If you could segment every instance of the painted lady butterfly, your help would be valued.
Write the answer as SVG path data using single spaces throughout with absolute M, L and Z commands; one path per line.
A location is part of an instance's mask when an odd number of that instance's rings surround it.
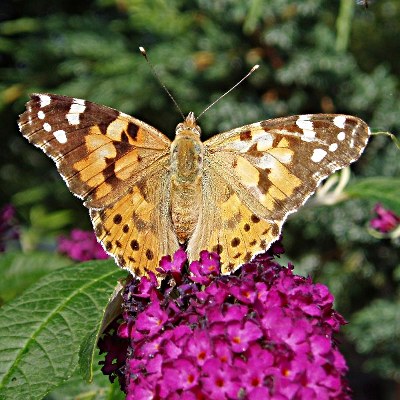
M 97 238 L 120 266 L 139 276 L 155 270 L 162 255 L 171 254 L 184 243 L 190 260 L 197 259 L 200 250 L 206 249 L 220 253 L 223 273 L 230 273 L 259 253 L 265 250 L 279 237 L 283 223 L 288 215 L 296 211 L 314 192 L 321 181 L 335 171 L 358 159 L 366 146 L 370 132 L 365 122 L 353 116 L 320 114 L 293 116 L 262 121 L 221 133 L 204 142 L 200 140 L 201 131 L 192 112 L 177 126 L 175 140 L 171 141 L 156 129 L 137 119 L 113 109 L 84 100 L 52 94 L 33 94 L 25 112 L 20 116 L 19 127 L 25 137 L 51 157 L 72 193 L 82 199 L 89 211 Z

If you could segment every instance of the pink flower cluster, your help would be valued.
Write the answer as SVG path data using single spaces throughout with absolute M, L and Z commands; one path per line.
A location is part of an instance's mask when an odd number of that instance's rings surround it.
M 159 289 L 156 277 L 152 275 L 131 282 L 125 287 L 123 321 L 115 332 L 119 339 L 125 338 L 129 346 L 126 361 L 112 366 L 105 364 L 102 370 L 119 376 L 128 399 L 182 399 L 186 400 L 213 399 L 349 399 L 349 389 L 344 378 L 347 368 L 344 358 L 338 350 L 332 335 L 346 322 L 333 308 L 333 297 L 324 285 L 311 283 L 311 279 L 294 275 L 291 268 L 282 267 L 268 254 L 258 256 L 254 261 L 243 266 L 236 275 L 221 276 L 218 254 L 202 251 L 199 261 L 193 261 L 185 271 L 186 253 L 179 249 L 173 257 L 167 256 L 160 261 L 160 271 L 167 274 Z M 101 346 L 106 349 L 104 338 Z
M 384 234 L 389 233 L 395 229 L 400 225 L 400 217 L 396 215 L 393 211 L 388 210 L 378 203 L 375 206 L 373 210 L 376 215 L 370 222 L 370 226 L 374 229 Z
M 62 236 L 58 238 L 58 251 L 65 254 L 72 259 L 76 261 L 85 261 L 97 259 L 105 259 L 109 257 L 102 247 L 97 241 L 96 237 L 93 231 L 85 231 L 77 229 L 73 229 L 70 234 L 70 237 Z

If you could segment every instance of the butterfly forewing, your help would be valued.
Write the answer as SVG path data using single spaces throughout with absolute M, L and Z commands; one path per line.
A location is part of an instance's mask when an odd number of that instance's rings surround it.
M 360 156 L 368 140 L 369 128 L 363 121 L 355 117 L 339 115 L 314 114 L 267 120 L 217 135 L 205 142 L 206 152 L 209 162 L 218 166 L 243 201 L 261 218 L 276 221 L 283 218 L 289 213 L 297 209 L 314 192 L 320 181 L 336 170 L 348 165 Z
M 39 147 L 54 160 L 60 173 L 73 193 L 85 200 L 88 206 L 99 207 L 110 204 L 124 194 L 135 179 L 139 179 L 145 174 L 147 168 L 163 158 L 168 157 L 170 143 L 169 139 L 153 128 L 136 119 L 111 108 L 80 99 L 57 95 L 41 94 L 31 96 L 31 100 L 27 103 L 27 111 L 20 116 L 19 125 L 22 133 L 30 142 Z

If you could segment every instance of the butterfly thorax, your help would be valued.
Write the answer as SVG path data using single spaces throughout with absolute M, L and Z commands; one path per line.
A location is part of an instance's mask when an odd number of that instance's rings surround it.
M 194 119 L 193 113 L 190 113 L 184 123 L 178 125 L 176 131 L 176 136 L 171 146 L 171 161 L 170 166 L 171 188 L 171 197 L 170 210 L 172 221 L 180 243 L 184 243 L 192 234 L 198 221 L 202 195 L 202 164 L 204 147 L 200 139 L 200 129 Z

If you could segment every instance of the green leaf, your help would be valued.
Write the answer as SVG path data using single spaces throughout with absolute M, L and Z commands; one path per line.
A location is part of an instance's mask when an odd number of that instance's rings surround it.
M 400 299 L 396 298 L 388 299 L 376 299 L 352 316 L 351 323 L 344 329 L 352 340 L 359 353 L 367 356 L 364 363 L 364 367 L 370 371 L 374 371 L 381 376 L 387 379 L 399 380 L 400 374 L 400 366 L 398 361 L 400 357 L 400 349 L 398 345 L 400 338 L 400 315 L 399 311 L 400 303 Z
M 7 252 L 0 255 L 0 297 L 2 302 L 6 303 L 21 293 L 27 288 L 43 276 L 56 269 L 72 264 L 71 260 L 54 253 L 44 252 L 29 252 L 25 253 L 15 252 Z
M 45 208 L 40 205 L 31 208 L 30 216 L 30 220 L 32 227 L 36 228 L 40 228 L 47 232 L 53 230 L 59 229 L 65 226 L 73 220 L 73 212 L 70 210 L 61 210 L 52 212 L 48 212 Z
M 125 276 L 126 272 L 117 268 L 111 260 L 105 261 L 92 261 L 59 269 L 47 275 L 17 299 L 0 309 L 0 398 L 5 400 L 26 399 L 39 399 L 66 380 L 72 375 L 77 366 L 79 349 L 82 341 L 89 333 L 94 331 L 102 318 L 117 280 Z
M 32 18 L 21 18 L 10 21 L 7 21 L 0 24 L 0 30 L 1 34 L 10 36 L 12 35 L 19 34 L 23 32 L 33 32 L 40 28 L 40 25 L 36 19 Z
M 357 182 L 347 187 L 346 193 L 352 197 L 362 198 L 382 203 L 385 206 L 400 215 L 400 178 L 373 177 L 358 180 Z
M 244 32 L 248 34 L 249 34 L 253 33 L 257 26 L 257 24 L 261 19 L 263 14 L 262 10 L 264 5 L 262 0 L 253 0 L 250 4 L 248 12 L 244 21 L 243 28 Z
M 93 361 L 96 354 L 96 347 L 98 336 L 98 324 L 93 331 L 88 333 L 82 342 L 79 351 L 79 361 L 78 359 L 79 369 L 80 373 L 85 381 L 89 383 L 93 381 Z
M 93 370 L 94 360 L 97 353 L 97 343 L 98 339 L 101 334 L 113 320 L 121 314 L 122 297 L 121 292 L 124 286 L 118 283 L 114 290 L 114 292 L 110 299 L 104 312 L 102 320 L 99 320 L 95 330 L 87 335 L 81 345 L 79 353 L 79 365 L 82 376 L 87 382 L 91 382 L 93 378 Z
M 45 399 L 50 400 L 121 400 L 125 399 L 125 394 L 120 389 L 118 380 L 112 384 L 110 382 L 108 376 L 104 375 L 99 369 L 94 373 L 93 382 L 89 384 L 83 381 L 78 371 L 66 382 L 59 386 L 56 390 L 51 392 Z M 100 361 L 103 357 L 97 355 L 96 362 Z
M 13 195 L 12 199 L 12 203 L 17 207 L 28 205 L 36 204 L 44 201 L 48 193 L 47 186 L 35 186 L 30 188 L 29 188 L 19 192 Z

